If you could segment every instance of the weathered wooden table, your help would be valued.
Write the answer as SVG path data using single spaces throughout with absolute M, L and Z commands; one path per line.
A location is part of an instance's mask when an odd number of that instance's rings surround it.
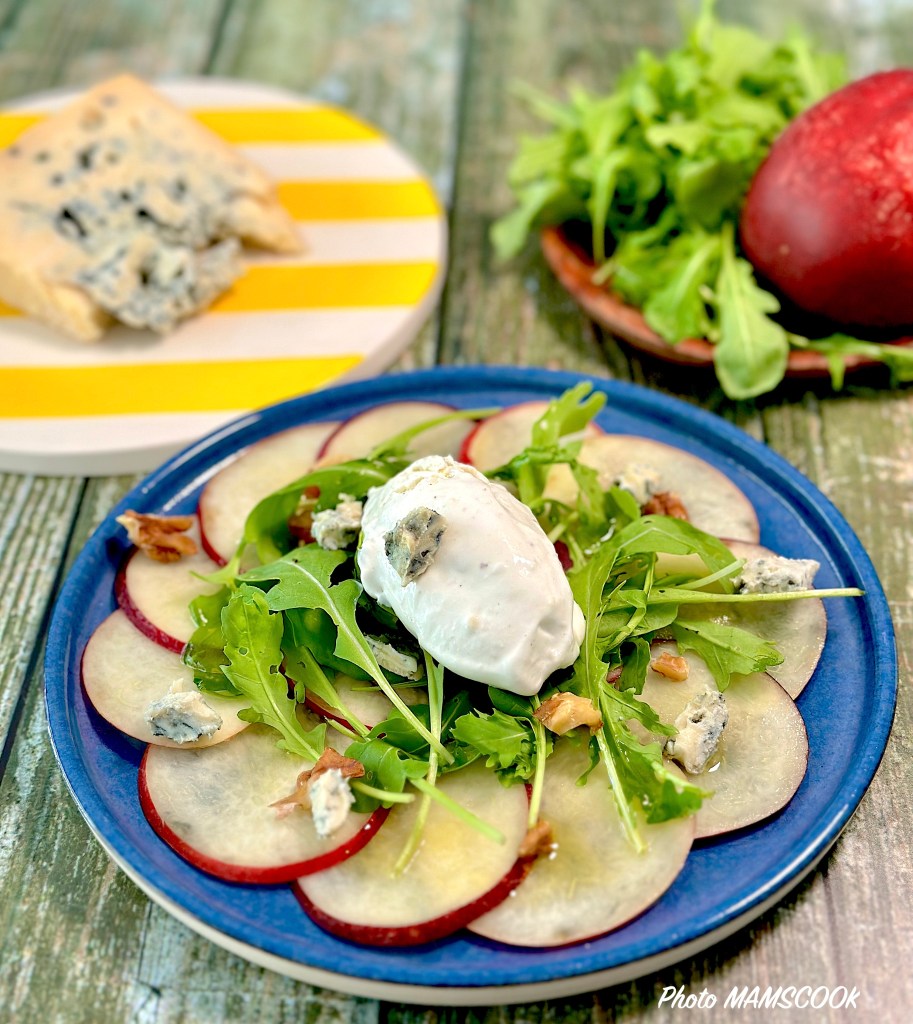
M 734 986 L 805 984 L 860 987 L 858 1021 L 908 1021 L 913 1015 L 913 704 L 909 691 L 913 609 L 909 540 L 913 532 L 913 395 L 889 388 L 882 374 L 856 380 L 841 394 L 793 386 L 758 404 L 728 404 L 708 377 L 646 364 L 592 327 L 557 288 L 534 251 L 510 269 L 495 268 L 486 238 L 488 225 L 509 203 L 504 173 L 518 131 L 530 126 L 508 92 L 514 78 L 553 90 L 567 78 L 606 87 L 637 46 L 667 46 L 678 39 L 677 5 L 670 0 L 474 0 L 91 0 L 0 0 L 0 99 L 60 84 L 83 85 L 126 67 L 146 77 L 209 73 L 277 83 L 348 107 L 385 128 L 428 169 L 451 210 L 450 276 L 440 309 L 400 365 L 495 362 L 570 368 L 647 383 L 718 411 L 786 456 L 840 507 L 871 553 L 892 604 L 900 651 L 901 695 L 892 741 L 874 784 L 844 835 L 816 872 L 773 911 L 701 956 L 633 984 L 545 1005 L 446 1013 L 449 1020 L 563 1021 L 672 1020 L 689 1011 L 657 1005 L 665 985 L 725 995 Z M 42 709 L 42 656 L 46 624 L 60 581 L 91 530 L 133 481 L 126 478 L 84 479 L 0 475 L 0 1021 L 21 1024 L 195 1021 L 433 1021 L 439 1013 L 323 992 L 246 964 L 189 931 L 148 900 L 110 863 L 78 815 L 53 759 Z M 757 5 L 741 0 L 721 7 L 773 33 L 794 18 L 846 53 L 856 74 L 913 59 L 913 6 L 906 0 L 796 0 Z M 709 1021 L 740 1020 L 721 1004 L 694 1012 Z M 849 1011 L 822 1012 L 817 1017 L 836 1020 Z M 866 687 L 866 665 L 859 665 L 859 686 Z

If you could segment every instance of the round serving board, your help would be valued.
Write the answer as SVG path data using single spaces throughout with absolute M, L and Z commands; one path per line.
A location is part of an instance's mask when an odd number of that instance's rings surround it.
M 303 252 L 293 257 L 246 253 L 247 273 L 206 312 L 186 321 L 166 337 L 118 326 L 92 346 L 74 341 L 0 303 L 0 471 L 74 475 L 99 475 L 147 470 L 196 437 L 252 409 L 339 382 L 369 376 L 391 363 L 412 340 L 434 306 L 445 274 L 446 218 L 429 182 L 409 158 L 381 132 L 344 111 L 271 87 L 214 78 L 162 82 L 158 88 L 265 169 L 278 186 L 280 198 L 300 226 Z M 8 145 L 37 119 L 73 100 L 79 93 L 68 91 L 24 98 L 0 112 L 0 146 Z

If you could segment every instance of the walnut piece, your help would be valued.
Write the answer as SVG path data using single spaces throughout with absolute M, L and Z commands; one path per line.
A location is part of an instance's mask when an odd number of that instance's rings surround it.
M 680 498 L 675 492 L 659 492 L 651 496 L 643 506 L 642 511 L 643 515 L 658 514 L 689 521 L 688 513 Z
M 670 654 L 669 652 L 664 652 L 659 656 L 651 661 L 650 666 L 654 671 L 674 682 L 681 682 L 687 679 L 689 675 L 689 667 L 687 661 L 683 657 Z
M 556 848 L 551 826 L 547 821 L 541 819 L 528 830 L 520 845 L 518 852 L 518 858 L 537 858 L 541 856 L 551 854 Z
M 601 716 L 590 699 L 568 692 L 561 692 L 554 695 L 540 705 L 534 713 L 534 717 L 543 723 L 549 730 L 558 735 L 563 735 L 581 725 L 588 726 L 592 734 L 602 727 L 603 723 Z
M 309 790 L 310 784 L 331 768 L 338 770 L 345 779 L 364 777 L 365 773 L 364 766 L 357 760 L 343 756 L 328 746 L 312 768 L 302 771 L 297 777 L 295 791 L 269 805 L 276 808 L 279 818 L 285 817 L 297 808 L 309 809 L 311 805 Z
M 130 509 L 115 520 L 127 530 L 128 539 L 140 550 L 155 561 L 166 563 L 176 562 L 182 557 L 196 554 L 198 550 L 196 542 L 185 533 L 194 525 L 194 516 L 163 516 L 138 513 Z

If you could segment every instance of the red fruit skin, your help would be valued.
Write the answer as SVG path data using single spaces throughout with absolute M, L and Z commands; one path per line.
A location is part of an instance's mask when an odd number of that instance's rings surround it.
M 901 69 L 869 76 L 838 90 L 796 118 L 776 141 L 752 182 L 742 213 L 740 229 L 742 249 L 760 274 L 802 309 L 842 324 L 870 327 L 901 327 L 913 323 L 913 70 Z
M 118 570 L 115 580 L 115 597 L 119 606 L 133 625 L 143 634 L 161 647 L 179 654 L 183 652 L 185 644 L 181 641 L 162 630 L 148 619 L 140 610 L 134 602 L 127 586 L 126 573 L 127 564 L 131 558 L 138 556 L 138 552 L 134 550 L 125 557 Z
M 224 880 L 244 884 L 276 884 L 290 882 L 300 877 L 332 867 L 360 851 L 374 836 L 389 815 L 389 808 L 378 808 L 368 817 L 361 830 L 344 843 L 306 861 L 270 867 L 231 864 L 201 853 L 177 835 L 161 817 L 155 807 L 146 779 L 147 748 L 141 762 L 138 777 L 138 791 L 141 808 L 151 828 L 172 850 L 197 869 Z

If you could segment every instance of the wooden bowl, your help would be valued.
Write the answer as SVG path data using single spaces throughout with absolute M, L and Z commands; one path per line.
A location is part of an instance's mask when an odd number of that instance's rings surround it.
M 673 364 L 708 368 L 713 366 L 713 345 L 704 339 L 685 339 L 674 345 L 669 344 L 651 329 L 639 309 L 625 303 L 605 285 L 596 284 L 592 279 L 597 268 L 588 251 L 561 226 L 543 228 L 541 235 L 541 248 L 548 264 L 562 285 L 591 319 L 612 334 L 639 350 Z M 826 356 L 813 351 L 793 349 L 789 353 L 786 376 L 790 378 L 830 378 L 830 372 Z M 879 365 L 878 361 L 859 355 L 848 355 L 846 359 L 846 372 Z M 899 347 L 911 347 L 913 338 L 907 337 L 891 341 Z

